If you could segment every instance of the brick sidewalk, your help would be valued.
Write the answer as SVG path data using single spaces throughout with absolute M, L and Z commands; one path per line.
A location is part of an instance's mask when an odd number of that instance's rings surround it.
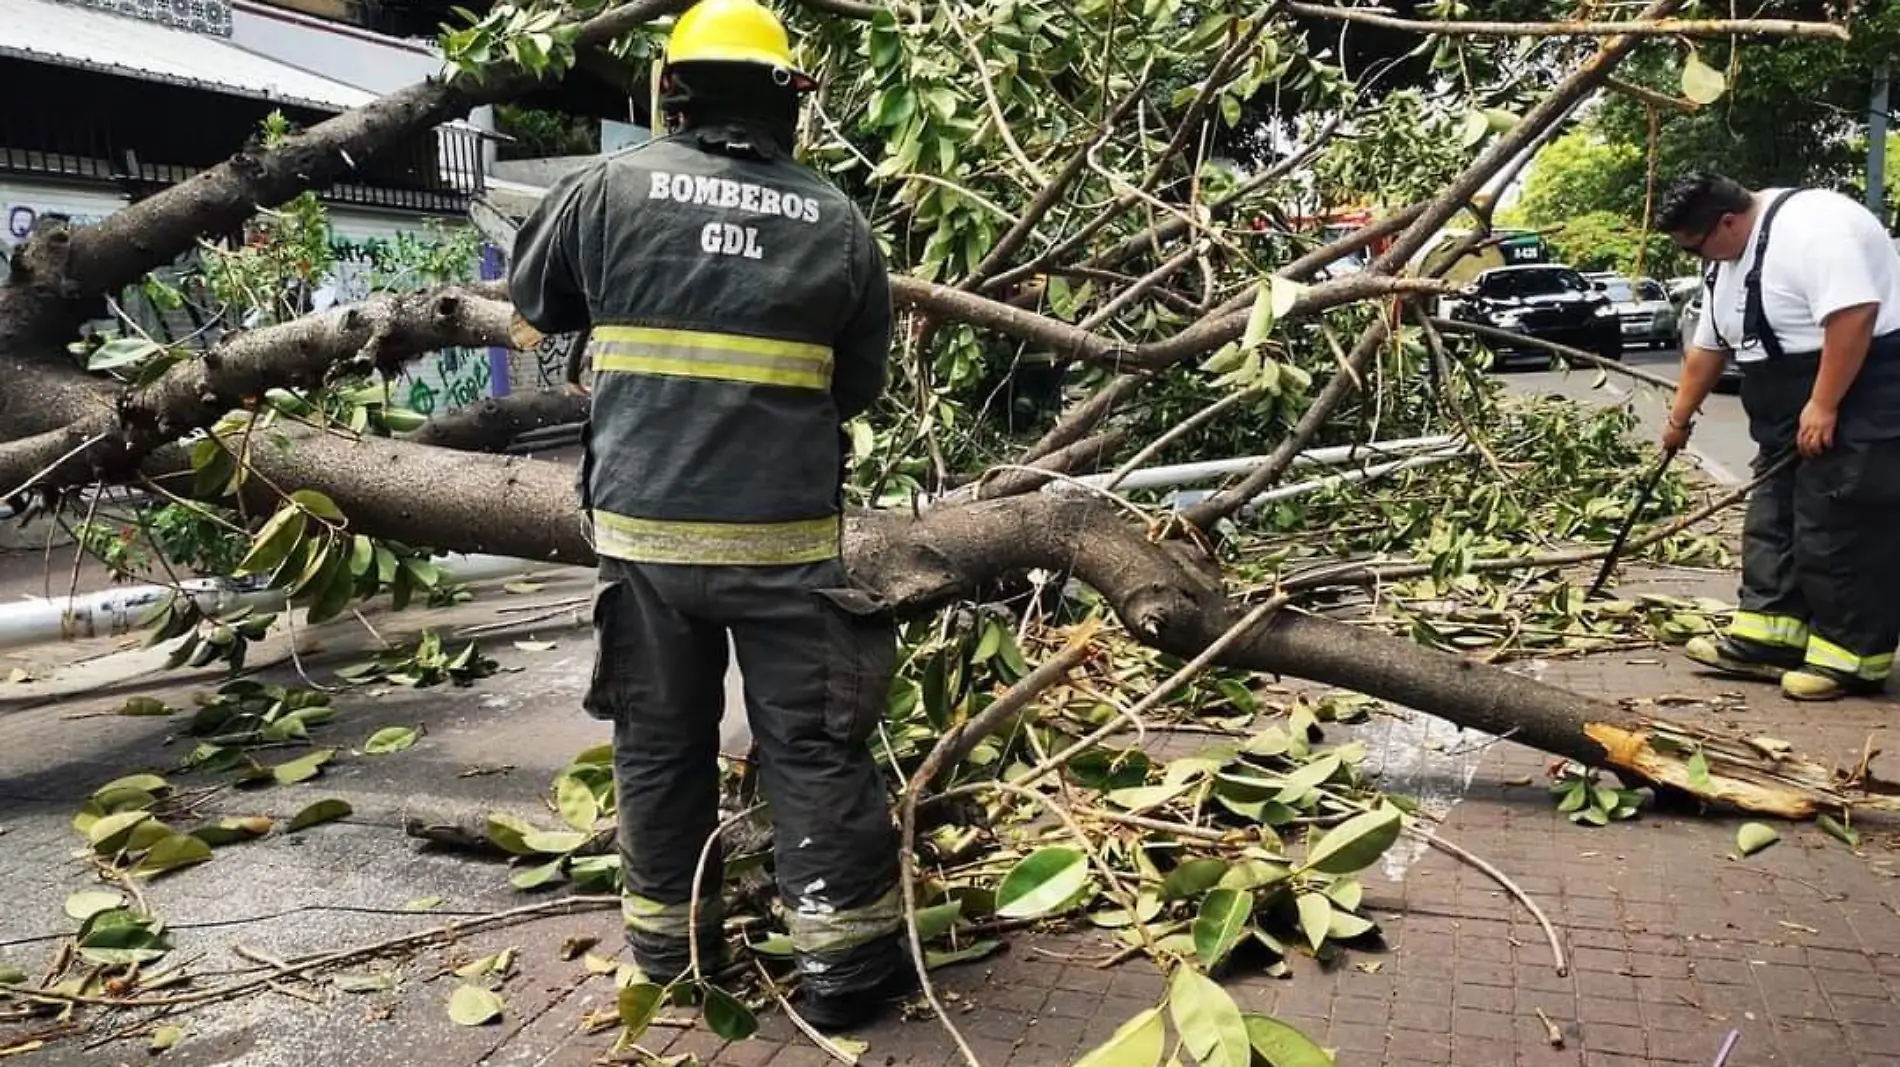
M 1900 1067 L 1900 935 L 1893 831 L 1869 820 L 1859 855 L 1811 827 L 1782 826 L 1783 841 L 1744 862 L 1730 859 L 1737 820 L 1658 811 L 1599 830 L 1575 827 L 1556 811 L 1543 786 L 1543 754 L 1417 719 L 1376 718 L 1360 729 L 1391 787 L 1449 812 L 1439 833 L 1502 868 L 1549 913 L 1571 962 L 1559 977 L 1539 926 L 1488 877 L 1437 851 L 1402 852 L 1366 875 L 1367 908 L 1385 927 L 1387 952 L 1352 951 L 1330 969 L 1296 957 L 1290 979 L 1238 978 L 1227 984 L 1245 1011 L 1272 1013 L 1336 1049 L 1340 1067 L 1709 1064 L 1731 1029 L 1741 1033 L 1728 1067 Z M 313 910 L 234 926 L 195 926 L 319 905 L 396 909 L 417 897 L 444 896 L 450 909 L 484 910 L 521 904 L 499 865 L 417 852 L 399 830 L 403 816 L 510 809 L 537 817 L 550 776 L 606 731 L 576 711 L 587 655 L 585 629 L 542 623 L 535 635 L 560 641 L 554 652 L 517 653 L 508 633 L 483 640 L 485 651 L 520 670 L 463 689 L 345 698 L 324 743 L 356 744 L 381 725 L 423 722 L 429 731 L 417 748 L 395 756 L 346 758 L 313 784 L 217 798 L 219 813 L 287 815 L 317 796 L 346 796 L 357 810 L 348 822 L 221 850 L 214 861 L 155 883 L 149 892 L 184 952 L 207 952 L 205 967 L 227 966 L 234 943 L 289 955 L 372 941 L 443 921 L 439 918 Z M 612 1005 L 612 983 L 556 956 L 563 940 L 587 934 L 613 946 L 613 914 L 596 912 L 483 934 L 410 963 L 398 991 L 306 1003 L 279 995 L 183 1015 L 187 1039 L 158 1061 L 172 1067 L 299 1064 L 540 1066 L 590 1064 L 610 1046 L 613 1033 L 581 1034 L 581 1017 Z M 118 774 L 168 765 L 181 753 L 166 720 L 72 716 L 111 709 L 130 692 L 156 692 L 182 704 L 192 687 L 167 681 L 0 715 L 0 962 L 38 970 L 49 945 L 12 941 L 72 927 L 59 905 L 84 879 L 69 818 L 90 788 Z M 1162 977 L 1142 961 L 1103 971 L 1091 963 L 1116 947 L 1100 931 L 1014 935 L 1007 953 L 935 975 L 985 1067 L 1066 1065 L 1162 995 Z M 1609 700 L 1742 693 L 1745 703 L 1722 700 L 1720 719 L 1787 739 L 1808 753 L 1852 763 L 1870 734 L 1881 748 L 1890 701 L 1797 708 L 1767 688 L 1697 675 L 1669 650 L 1524 665 L 1547 681 Z M 439 966 L 510 946 L 522 950 L 503 1025 L 470 1029 L 448 1022 Z M 754 1039 L 726 1046 L 701 1029 L 655 1029 L 646 1047 L 712 1064 L 815 1065 L 829 1061 L 774 1012 Z M 866 1032 L 866 1064 L 953 1064 L 959 1059 L 934 1019 L 889 1020 Z M 71 1039 L 16 1058 L 25 1065 L 145 1063 L 142 1038 L 88 1051 Z M 446 614 L 377 617 L 391 640 L 425 622 L 439 627 L 494 619 L 493 595 Z M 1631 588 L 1731 597 L 1730 579 L 1667 571 Z M 585 591 L 585 576 L 564 577 L 533 598 L 551 600 Z M 327 662 L 348 662 L 351 638 L 325 633 Z M 510 773 L 462 778 L 474 765 L 511 762 Z M 1551 1047 L 1538 1009 L 1563 1031 L 1564 1048 Z M 1708 705 L 1671 706 L 1670 717 L 1709 716 Z

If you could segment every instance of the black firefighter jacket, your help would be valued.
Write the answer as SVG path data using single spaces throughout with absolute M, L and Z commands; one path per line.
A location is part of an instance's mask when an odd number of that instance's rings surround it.
M 753 149 L 739 128 L 692 129 L 616 154 L 565 178 L 552 189 L 516 235 L 510 293 L 523 320 L 547 334 L 587 329 L 595 379 L 582 482 L 599 554 L 636 562 L 723 565 L 793 565 L 833 558 L 840 553 L 844 422 L 867 409 L 885 383 L 892 314 L 884 262 L 865 220 L 852 201 L 815 173 L 770 148 Z

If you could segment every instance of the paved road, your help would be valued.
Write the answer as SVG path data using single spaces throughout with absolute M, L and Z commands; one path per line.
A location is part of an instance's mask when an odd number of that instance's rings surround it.
M 1552 392 L 1578 399 L 1588 399 L 1607 405 L 1632 404 L 1646 432 L 1652 436 L 1659 435 L 1672 398 L 1667 393 L 1636 380 L 1612 374 L 1601 389 L 1591 388 L 1598 374 L 1592 368 L 1563 371 L 1508 369 L 1502 372 L 1508 388 L 1523 392 Z M 1716 393 L 1705 404 L 1689 450 L 1709 475 L 1718 481 L 1739 485 L 1749 480 L 1749 465 L 1756 452 L 1737 395 Z M 1673 380 L 1678 376 L 1680 356 L 1674 349 L 1661 352 L 1643 351 L 1626 353 L 1624 363 Z

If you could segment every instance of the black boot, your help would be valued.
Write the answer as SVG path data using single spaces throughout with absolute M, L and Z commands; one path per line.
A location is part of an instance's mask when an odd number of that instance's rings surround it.
M 910 995 L 920 987 L 919 977 L 907 949 L 906 935 L 901 932 L 838 955 L 799 960 L 802 990 L 797 1007 L 799 1014 L 820 1031 L 834 1032 L 856 1029 L 871 1021 L 892 1001 Z

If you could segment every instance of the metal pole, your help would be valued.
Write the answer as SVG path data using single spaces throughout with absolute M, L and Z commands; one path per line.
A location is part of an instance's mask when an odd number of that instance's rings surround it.
M 1869 109 L 1868 156 L 1865 198 L 1866 206 L 1884 225 L 1888 223 L 1884 183 L 1885 155 L 1889 101 L 1889 67 L 1884 63 L 1875 69 Z

